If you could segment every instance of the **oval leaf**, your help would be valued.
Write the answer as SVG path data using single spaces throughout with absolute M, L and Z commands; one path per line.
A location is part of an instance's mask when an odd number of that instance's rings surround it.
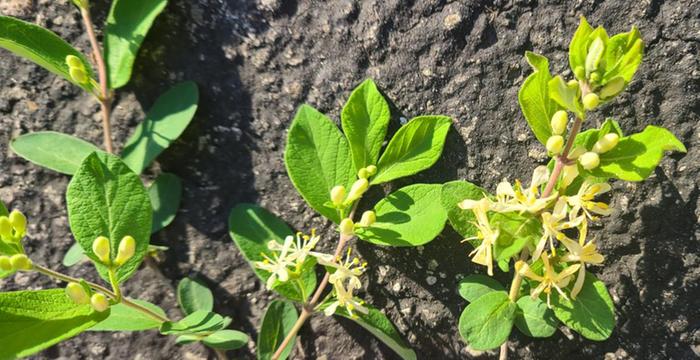
M 479 200 L 488 194 L 485 190 L 469 182 L 459 180 L 446 183 L 442 186 L 441 195 L 441 202 L 446 212 L 451 225 L 457 233 L 464 237 L 470 237 L 476 235 L 476 229 L 473 224 L 475 219 L 472 211 L 467 211 L 459 208 L 458 204 L 465 199 Z
M 141 312 L 123 304 L 124 303 L 120 303 L 110 306 L 110 315 L 106 319 L 89 329 L 91 331 L 142 331 L 152 329 L 156 329 L 163 323 Z M 146 301 L 145 300 L 130 300 L 164 317 L 167 317 L 163 309 L 153 304 Z
M 35 63 L 77 85 L 81 86 L 74 81 L 69 73 L 69 68 L 66 62 L 66 56 L 71 55 L 78 57 L 82 63 L 89 76 L 94 78 L 92 67 L 83 54 L 74 48 L 54 33 L 44 28 L 12 17 L 0 16 L 0 47 L 4 48 Z
M 223 350 L 235 350 L 247 344 L 249 338 L 247 334 L 234 330 L 219 330 L 201 340 L 203 343 L 211 348 Z
M 575 300 L 560 298 L 556 292 L 552 296 L 552 304 L 554 312 L 557 318 L 571 328 L 576 331 L 589 340 L 602 341 L 610 337 L 615 326 L 614 307 L 612 300 L 609 295 L 604 283 L 598 279 L 592 274 L 587 272 L 583 287 Z
M 459 331 L 461 336 L 469 345 L 472 349 L 479 350 L 490 350 L 498 347 L 506 341 L 511 331 L 513 324 L 517 307 L 515 303 L 508 298 L 508 294 L 504 291 L 495 291 L 484 295 L 468 305 L 462 313 L 459 322 Z
M 526 120 L 536 137 L 542 144 L 546 144 L 547 141 L 552 134 L 551 119 L 555 112 L 562 108 L 554 101 L 549 97 L 548 83 L 551 78 L 548 59 L 543 56 L 527 51 L 526 54 L 526 59 L 534 71 L 523 83 L 518 93 L 518 99 L 521 109 Z
M 369 305 L 363 305 L 369 310 L 367 314 L 363 314 L 358 312 L 352 314 L 356 316 L 350 316 L 344 308 L 339 307 L 335 314 L 351 320 L 355 322 L 367 330 L 399 355 L 403 360 L 413 360 L 417 359 L 416 353 L 404 342 L 401 336 L 387 316 L 379 310 Z
M 367 79 L 353 91 L 342 111 L 341 116 L 342 128 L 349 142 L 353 161 L 356 172 L 369 165 L 376 165 L 385 136 L 390 118 L 390 110 L 388 104 L 371 79 Z
M 199 96 L 197 85 L 193 82 L 188 81 L 176 85 L 160 96 L 148 112 L 144 121 L 136 127 L 133 134 L 126 143 L 122 152 L 122 157 L 125 163 L 139 175 L 160 154 L 174 142 L 184 131 L 191 121 L 197 109 Z
M 378 184 L 414 174 L 431 167 L 440 157 L 443 149 L 446 136 L 452 122 L 450 118 L 445 116 L 420 116 L 413 119 L 399 129 L 387 146 L 377 165 L 378 172 L 371 180 L 371 184 Z
M 219 331 L 223 329 L 230 324 L 231 319 L 212 312 L 201 310 L 188 315 L 183 319 L 176 322 L 166 322 L 161 324 L 160 329 L 161 334 L 166 335 L 201 334 L 200 333 Z
M 133 64 L 142 42 L 156 17 L 160 14 L 167 4 L 167 0 L 114 0 L 107 18 L 106 33 L 104 44 L 105 60 L 108 70 L 110 88 L 115 89 L 127 84 L 131 76 Z
M 209 288 L 205 285 L 198 281 L 187 278 L 183 278 L 180 282 L 177 289 L 177 300 L 186 316 L 200 310 L 208 311 L 212 311 L 214 302 L 213 295 Z
M 180 204 L 182 189 L 182 180 L 176 175 L 168 173 L 161 173 L 148 190 L 149 196 L 153 210 L 153 220 L 151 232 L 154 233 L 168 226 L 174 219 L 179 208 Z
M 37 165 L 68 175 L 73 175 L 79 167 L 83 159 L 92 153 L 100 150 L 95 145 L 73 136 L 66 134 L 50 131 L 43 131 L 23 135 L 13 140 L 10 144 L 11 149 L 17 154 L 23 158 Z
M 64 266 L 69 267 L 73 266 L 83 260 L 87 259 L 82 248 L 79 243 L 74 243 L 69 249 L 64 256 L 62 263 Z
M 442 186 L 438 184 L 414 184 L 400 189 L 378 202 L 374 209 L 377 218 L 375 223 L 369 227 L 356 229 L 356 234 L 361 239 L 378 245 L 401 246 L 416 246 L 431 242 L 443 229 L 448 216 L 440 201 L 440 194 Z
M 106 236 L 110 241 L 110 254 L 112 261 L 116 257 L 119 244 L 124 236 L 131 235 L 136 241 L 136 250 L 133 257 L 116 270 L 117 281 L 122 282 L 131 276 L 138 268 L 147 252 L 151 235 L 152 208 L 146 191 L 139 177 L 134 173 L 117 157 L 112 155 L 93 153 L 86 158 L 69 184 L 66 197 L 70 226 L 76 240 L 81 246 L 87 256 L 95 262 L 98 271 L 104 280 L 109 280 L 107 266 L 102 265 L 92 249 L 93 242 L 99 236 Z
M 517 301 L 518 311 L 515 318 L 515 326 L 524 334 L 531 337 L 542 338 L 552 336 L 556 330 L 558 322 L 552 310 L 547 307 L 546 303 L 539 299 L 533 299 L 529 296 L 523 296 Z
M 67 297 L 63 289 L 53 289 L 51 290 L 4 292 L 0 293 L 0 348 L 0 359 L 8 359 L 29 356 L 60 342 L 73 337 L 93 326 L 104 319 L 109 315 L 109 310 L 101 313 L 95 311 L 90 305 L 77 305 Z
M 489 276 L 476 274 L 478 275 L 470 275 L 461 280 L 458 285 L 458 291 L 461 297 L 470 302 L 474 302 L 479 298 L 484 295 L 494 291 L 505 291 L 505 289 L 501 283 Z
M 356 177 L 347 140 L 332 121 L 309 105 L 302 105 L 299 109 L 289 130 L 284 158 L 288 174 L 292 182 L 307 203 L 322 215 L 338 223 L 340 218 L 337 210 L 326 205 L 330 200 L 330 190 L 337 185 L 342 185 L 349 189 Z
M 292 329 L 298 318 L 297 310 L 293 304 L 285 301 L 276 300 L 271 302 L 263 317 L 257 341 L 257 360 L 270 360 L 286 336 Z M 294 338 L 284 350 L 279 358 L 281 360 L 287 359 L 292 350 L 295 342 Z

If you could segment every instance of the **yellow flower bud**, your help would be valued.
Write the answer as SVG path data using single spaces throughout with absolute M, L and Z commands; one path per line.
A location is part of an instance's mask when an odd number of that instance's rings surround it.
M 125 236 L 121 241 L 119 245 L 118 250 L 117 256 L 114 261 L 115 265 L 120 266 L 122 265 L 132 258 L 135 252 L 136 240 L 131 236 Z
M 341 222 L 339 226 L 340 233 L 344 235 L 353 235 L 354 233 L 354 225 L 353 221 L 349 218 L 344 218 Z
M 578 175 L 579 174 L 578 169 L 578 168 L 575 163 L 574 165 L 571 165 L 565 166 L 562 172 L 562 185 L 560 185 L 564 188 L 568 187 L 575 179 Z
M 600 73 L 596 72 L 593 72 L 590 76 L 590 81 L 593 83 L 598 83 L 600 81 L 601 77 Z
M 370 165 L 366 167 L 366 169 L 370 177 L 375 175 L 377 172 L 377 167 L 374 165 Z
M 376 221 L 376 215 L 374 211 L 365 211 L 362 216 L 360 221 L 360 225 L 363 227 L 367 227 L 373 225 Z
M 575 160 L 579 158 L 582 155 L 587 152 L 586 148 L 583 148 L 585 147 L 578 145 L 580 146 L 577 146 L 569 152 L 569 154 L 566 158 L 570 160 Z
M 77 83 L 83 85 L 88 83 L 89 79 L 85 71 L 79 68 L 70 68 L 69 70 L 69 74 L 72 79 Z
M 572 79 L 567 82 L 567 85 L 569 88 L 576 89 L 579 87 L 579 82 L 576 80 L 574 79 Z
M 580 163 L 584 169 L 589 170 L 593 169 L 599 166 L 600 162 L 600 159 L 597 153 L 593 152 L 585 152 L 579 159 Z
M 111 263 L 110 258 L 110 243 L 109 239 L 103 236 L 99 236 L 94 240 L 92 247 L 94 253 L 103 264 L 108 265 Z
M 65 60 L 66 64 L 71 68 L 75 68 L 79 69 L 84 70 L 84 65 L 80 59 L 76 56 L 72 55 L 68 55 Z
M 566 130 L 567 125 L 568 121 L 568 116 L 567 112 L 563 110 L 558 110 L 553 116 L 550 123 L 554 135 L 562 135 Z
M 348 195 L 347 202 L 351 202 L 356 200 L 360 198 L 368 188 L 369 184 L 367 179 L 358 179 L 352 186 L 350 191 Z
M 366 179 L 370 176 L 366 168 L 363 168 L 359 170 L 357 176 L 362 179 Z
M 599 139 L 595 144 L 593 148 L 593 152 L 600 154 L 607 152 L 614 148 L 618 144 L 619 140 L 619 135 L 615 133 L 608 133 Z
M 15 270 L 31 270 L 33 266 L 32 262 L 31 261 L 26 255 L 22 254 L 15 254 L 10 257 L 10 261 L 12 266 Z
M 334 186 L 331 190 L 330 194 L 332 203 L 336 206 L 337 206 L 341 205 L 344 200 L 346 195 L 346 191 L 345 187 L 341 185 Z
M 585 68 L 582 66 L 577 66 L 574 70 L 575 77 L 580 80 L 586 79 L 585 78 Z
M 547 140 L 546 145 L 547 150 L 551 153 L 555 154 L 559 154 L 561 151 L 564 145 L 564 140 L 562 136 L 560 135 L 553 135 Z
M 11 222 L 9 218 L 5 216 L 0 216 L 0 236 L 4 241 L 5 239 L 9 241 L 12 237 L 12 226 Z
M 85 290 L 81 284 L 74 282 L 70 282 L 66 287 L 66 293 L 69 298 L 75 303 L 79 305 L 84 305 L 90 303 L 90 298 Z
M 103 312 L 109 309 L 109 304 L 108 300 L 105 295 L 104 295 L 100 293 L 94 293 L 90 299 L 90 302 L 93 308 L 98 312 Z
M 9 218 L 10 222 L 16 233 L 16 236 L 24 236 L 26 230 L 27 220 L 25 216 L 19 210 L 14 210 L 10 213 Z
M 620 77 L 616 77 L 607 83 L 600 91 L 600 97 L 603 99 L 607 99 L 612 97 L 618 94 L 623 90 L 625 86 L 625 82 L 624 78 Z
M 585 96 L 584 95 L 583 102 L 584 108 L 587 110 L 591 110 L 595 109 L 598 105 L 600 101 L 599 96 L 594 93 L 590 93 Z
M 0 270 L 7 272 L 13 270 L 13 267 L 10 260 L 10 257 L 6 256 L 0 256 Z

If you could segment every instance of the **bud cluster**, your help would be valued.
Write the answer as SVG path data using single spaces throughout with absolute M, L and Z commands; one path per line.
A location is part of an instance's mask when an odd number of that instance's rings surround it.
M 84 87 L 91 86 L 92 80 L 88 73 L 82 60 L 76 56 L 72 55 L 67 55 L 65 61 L 69 68 L 69 74 L 72 80 L 78 84 Z M 80 5 L 77 6 L 81 7 Z
M 117 254 L 112 262 L 110 240 L 104 236 L 100 236 L 96 238 L 92 245 L 93 252 L 100 262 L 107 266 L 114 267 L 118 267 L 123 265 L 135 255 L 136 241 L 132 236 L 127 235 L 123 237 L 119 244 Z
M 24 254 L 17 254 L 10 256 L 0 256 L 0 271 L 8 272 L 13 271 L 27 271 L 33 269 L 33 264 L 31 260 Z
M 0 216 L 0 239 L 4 242 L 14 244 L 18 244 L 26 234 L 27 219 L 19 210 L 14 210 L 7 216 Z
M 65 290 L 68 297 L 75 303 L 79 305 L 85 305 L 89 304 L 98 312 L 103 312 L 109 309 L 110 303 L 106 296 L 101 293 L 92 293 L 92 290 L 88 287 L 76 282 L 72 282 L 67 285 Z

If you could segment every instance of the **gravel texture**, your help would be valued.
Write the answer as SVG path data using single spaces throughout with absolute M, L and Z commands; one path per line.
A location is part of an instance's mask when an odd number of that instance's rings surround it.
M 613 115 L 628 133 L 640 131 L 649 123 L 670 128 L 688 148 L 688 153 L 666 157 L 653 176 L 643 183 L 613 183 L 614 214 L 594 231 L 607 261 L 593 270 L 608 286 L 615 303 L 618 325 L 609 341 L 594 343 L 562 328 L 551 339 L 534 341 L 516 333 L 509 344 L 513 358 L 622 359 L 686 359 L 700 357 L 700 281 L 698 185 L 700 126 L 700 7 L 694 0 L 668 1 L 555 1 L 417 1 L 172 0 L 144 43 L 132 83 L 118 94 L 114 116 L 115 142 L 120 147 L 156 97 L 179 80 L 195 80 L 201 89 L 200 108 L 192 125 L 147 174 L 147 179 L 164 170 L 184 178 L 183 205 L 173 225 L 154 236 L 152 242 L 171 247 L 157 269 L 145 268 L 127 284 L 127 293 L 162 305 L 171 317 L 179 317 L 173 291 L 178 279 L 190 275 L 203 279 L 216 292 L 216 311 L 234 317 L 232 327 L 256 336 L 256 330 L 267 303 L 274 298 L 257 280 L 228 236 L 226 220 L 230 209 L 239 202 L 258 202 L 298 229 L 318 228 L 324 236 L 322 247 L 331 250 L 336 240 L 328 223 L 307 207 L 287 177 L 283 161 L 285 134 L 297 106 L 307 102 L 336 119 L 352 88 L 368 77 L 374 78 L 393 105 L 390 133 L 399 127 L 399 118 L 442 113 L 455 119 L 442 159 L 430 170 L 393 185 L 467 179 L 492 190 L 503 177 L 529 179 L 533 167 L 544 162 L 544 150 L 528 129 L 517 104 L 517 90 L 530 71 L 522 55 L 529 49 L 551 58 L 553 71 L 569 75 L 566 49 L 581 14 L 615 34 L 637 24 L 647 45 L 646 56 L 627 92 L 596 115 L 591 124 Z M 33 259 L 79 276 L 95 277 L 89 263 L 66 270 L 59 263 L 72 242 L 66 218 L 64 194 L 69 178 L 32 165 L 8 151 L 9 139 L 30 131 L 53 130 L 71 133 L 101 145 L 98 106 L 88 95 L 54 75 L 2 51 L 0 66 L 0 198 L 29 215 L 31 223 L 27 246 Z M 471 265 L 467 257 L 469 247 L 450 229 L 425 247 L 393 249 L 357 243 L 358 252 L 370 263 L 363 297 L 386 312 L 422 359 L 495 358 L 495 354 L 470 351 L 457 333 L 457 318 L 466 304 L 456 293 L 456 284 L 464 274 L 484 271 Z M 127 334 L 86 333 L 41 353 L 35 358 L 178 359 L 214 358 L 200 345 L 176 346 L 173 340 L 151 332 Z M 303 330 L 294 358 L 321 359 L 394 359 L 394 353 L 352 322 L 316 316 Z M 89 49 L 78 14 L 67 0 L 3 0 L 0 12 L 46 26 L 83 50 Z M 0 282 L 2 290 L 53 287 L 59 285 L 38 275 L 22 274 Z M 254 342 L 230 355 L 235 358 L 254 359 Z M 106 2 L 94 0 L 97 23 L 104 19 Z M 371 200 L 392 189 L 387 187 L 372 194 Z

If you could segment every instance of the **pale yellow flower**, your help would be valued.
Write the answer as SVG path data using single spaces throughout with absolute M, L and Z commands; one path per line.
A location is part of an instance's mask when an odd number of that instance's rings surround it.
M 352 317 L 353 311 L 357 311 L 366 315 L 369 311 L 364 305 L 363 301 L 354 297 L 354 291 L 360 289 L 362 285 L 359 277 L 364 273 L 367 263 L 360 263 L 359 258 L 351 258 L 351 249 L 348 249 L 346 257 L 344 261 L 338 258 L 334 259 L 329 255 L 318 256 L 319 264 L 329 267 L 334 268 L 334 272 L 329 277 L 329 281 L 333 286 L 336 300 L 329 305 L 323 312 L 328 316 L 333 315 L 339 306 L 345 308 Z
M 572 208 L 571 211 L 577 215 L 582 210 L 586 217 L 594 221 L 599 218 L 593 214 L 605 216 L 610 215 L 611 211 L 608 205 L 602 202 L 593 201 L 595 197 L 611 190 L 610 184 L 604 183 L 593 183 L 589 181 L 585 181 L 581 186 L 578 192 L 575 196 L 571 196 L 567 197 L 567 201 Z
M 544 253 L 541 256 L 544 267 L 544 272 L 542 277 L 531 270 L 527 263 L 523 261 L 518 261 L 515 267 L 519 274 L 538 282 L 540 284 L 535 288 L 531 290 L 531 297 L 535 300 L 543 291 L 547 296 L 547 304 L 551 309 L 551 302 L 550 298 L 553 287 L 563 298 L 568 299 L 568 298 L 561 288 L 568 286 L 571 276 L 582 266 L 579 263 L 568 267 L 558 274 L 550 264 L 550 260 L 548 254 Z
M 477 229 L 477 235 L 463 240 L 467 241 L 476 239 L 481 240 L 481 244 L 474 249 L 469 255 L 473 262 L 487 267 L 488 274 L 493 276 L 493 247 L 499 235 L 498 229 L 492 229 L 488 219 L 487 212 L 490 206 L 490 201 L 486 198 L 477 201 L 471 200 L 466 200 L 459 204 L 464 209 L 470 209 L 474 214 L 477 221 L 472 223 Z
M 585 219 L 584 215 L 574 218 L 569 217 L 569 219 L 565 221 L 567 214 L 566 198 L 560 197 L 557 201 L 551 213 L 549 212 L 543 212 L 541 215 L 543 230 L 543 234 L 535 248 L 532 258 L 534 259 L 538 259 L 544 250 L 544 249 L 548 242 L 553 255 L 555 254 L 554 239 L 561 241 L 562 240 L 568 237 L 561 231 L 563 230 L 570 229 L 579 226 Z M 569 215 L 573 214 L 572 211 Z
M 266 285 L 267 289 L 272 289 L 276 281 L 285 282 L 289 279 L 289 267 L 296 266 L 296 256 L 291 256 L 290 251 L 294 242 L 294 236 L 288 236 L 285 240 L 283 244 L 279 244 L 275 239 L 268 242 L 268 248 L 274 251 L 271 257 L 263 253 L 260 255 L 265 259 L 262 261 L 258 261 L 254 262 L 254 267 L 267 271 L 271 273 L 267 280 Z
M 594 240 L 585 243 L 585 228 L 582 232 L 583 236 L 581 236 L 578 242 L 572 240 L 567 238 L 561 240 L 562 242 L 569 252 L 561 257 L 561 261 L 568 262 L 579 262 L 580 267 L 575 284 L 570 293 L 572 299 L 575 299 L 582 288 L 585 280 L 585 268 L 586 264 L 600 264 L 604 261 L 604 257 L 597 250 Z
M 540 192 L 539 188 L 548 181 L 550 173 L 546 166 L 539 166 L 534 171 L 530 185 L 527 189 L 523 189 L 522 184 L 517 179 L 514 186 L 505 181 L 498 184 L 496 191 L 496 196 L 497 200 L 492 206 L 492 210 L 498 212 L 522 212 L 538 213 L 548 206 L 551 201 L 556 198 L 556 193 L 544 198 L 540 198 Z

